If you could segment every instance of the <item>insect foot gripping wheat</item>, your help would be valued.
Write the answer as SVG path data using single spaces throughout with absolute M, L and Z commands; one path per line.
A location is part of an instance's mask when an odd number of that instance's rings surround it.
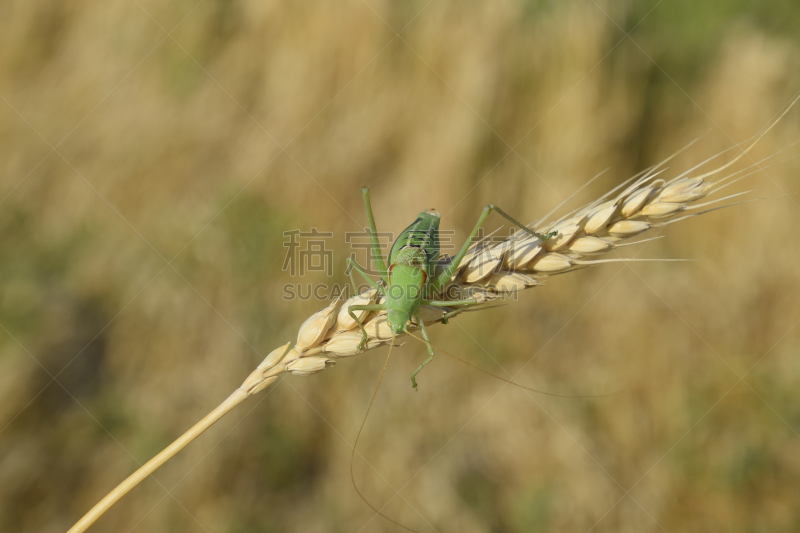
M 470 237 L 456 256 L 448 261 L 432 261 L 438 253 L 438 213 L 431 210 L 422 212 L 418 218 L 397 240 L 390 253 L 390 267 L 386 268 L 377 246 L 373 246 L 374 259 L 383 278 L 379 283 L 367 278 L 372 288 L 343 301 L 338 299 L 306 320 L 300 328 L 296 342 L 274 349 L 233 393 L 204 418 L 110 492 L 71 528 L 68 533 L 84 532 L 123 496 L 241 402 L 273 384 L 283 372 L 307 377 L 333 366 L 338 359 L 353 356 L 392 343 L 392 339 L 419 330 L 432 359 L 433 348 L 427 335 L 426 326 L 442 323 L 468 309 L 485 308 L 484 304 L 502 296 L 540 285 L 543 278 L 587 266 L 621 259 L 597 259 L 599 255 L 628 244 L 626 240 L 683 219 L 727 206 L 711 206 L 745 193 L 697 203 L 748 175 L 748 170 L 761 168 L 766 159 L 737 172 L 718 177 L 743 156 L 797 103 L 796 98 L 780 116 L 746 148 L 734 147 L 740 153 L 729 162 L 706 172 L 698 170 L 723 154 L 718 154 L 668 181 L 660 177 L 668 159 L 630 179 L 598 200 L 559 219 L 524 226 L 494 206 L 487 206 Z M 493 209 L 523 230 L 499 244 L 483 246 L 471 242 L 485 219 Z M 395 296 L 389 289 L 399 275 L 406 284 L 405 289 L 426 289 Z M 374 244 L 377 240 L 368 194 L 365 189 L 363 193 Z M 415 248 L 435 252 L 432 257 L 420 254 Z M 366 277 L 358 265 L 352 267 Z

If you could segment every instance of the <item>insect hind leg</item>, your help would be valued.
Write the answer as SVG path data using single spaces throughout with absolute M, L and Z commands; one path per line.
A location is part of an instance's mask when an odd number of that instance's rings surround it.
M 473 230 L 464 243 L 459 251 L 449 264 L 430 282 L 430 293 L 435 292 L 441 289 L 447 284 L 458 268 L 472 243 L 486 219 L 493 210 L 527 233 L 544 241 L 545 241 L 557 234 L 554 232 L 547 234 L 541 234 L 529 228 L 515 219 L 493 204 L 485 206 Z
M 495 205 L 491 204 L 488 206 L 488 208 L 495 211 L 499 214 L 518 227 L 527 233 L 544 241 L 549 239 L 557 234 L 557 232 L 552 232 L 547 234 L 543 234 L 532 230 L 506 213 L 501 209 Z

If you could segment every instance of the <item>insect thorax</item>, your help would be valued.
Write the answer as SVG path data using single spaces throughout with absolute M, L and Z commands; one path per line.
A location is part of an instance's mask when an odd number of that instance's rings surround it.
M 393 264 L 413 267 L 418 268 L 424 271 L 427 271 L 427 255 L 423 249 L 413 246 L 407 246 L 403 248 L 395 255 Z
M 438 231 L 440 218 L 427 212 L 421 212 L 412 224 L 410 225 L 398 235 L 390 251 L 390 263 L 396 263 L 400 254 L 405 252 L 407 248 L 412 247 L 421 250 L 425 255 L 423 261 L 429 264 L 437 259 L 439 252 L 439 238 Z

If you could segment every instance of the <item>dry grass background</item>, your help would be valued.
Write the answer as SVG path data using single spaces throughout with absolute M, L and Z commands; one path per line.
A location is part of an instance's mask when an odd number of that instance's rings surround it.
M 64 531 L 106 492 L 226 397 L 271 349 L 293 338 L 301 321 L 324 304 L 281 301 L 283 284 L 298 282 L 283 271 L 283 231 L 314 227 L 333 232 L 335 277 L 309 276 L 304 282 L 344 282 L 345 233 L 364 226 L 359 186 L 370 185 L 379 229 L 399 232 L 421 208 L 437 207 L 461 240 L 485 203 L 495 203 L 526 221 L 547 212 L 602 169 L 613 168 L 570 202 L 580 206 L 709 130 L 707 136 L 670 166 L 678 170 L 756 134 L 800 88 L 800 8 L 794 2 L 468 2 L 253 2 L 131 0 L 112 2 L 5 2 L 0 7 L 0 284 L 0 531 Z M 442 356 L 420 374 L 420 393 L 412 393 L 407 376 L 425 355 L 413 339 L 396 351 L 359 448 L 374 468 L 357 461 L 355 475 L 374 503 L 419 531 L 796 531 L 800 526 L 800 408 L 795 396 L 800 384 L 800 318 L 798 157 L 741 182 L 769 199 L 673 224 L 639 256 L 699 259 L 697 263 L 610 265 L 559 276 L 502 309 L 464 315 L 449 326 L 432 328 L 433 341 L 494 372 L 509 371 L 527 385 L 568 394 L 625 393 L 595 401 L 529 396 Z M 350 449 L 382 363 L 385 347 L 308 378 L 288 377 L 235 411 L 127 497 L 95 526 L 95 531 L 391 531 L 356 497 L 348 477 Z M 800 139 L 797 109 L 753 151 L 755 159 Z

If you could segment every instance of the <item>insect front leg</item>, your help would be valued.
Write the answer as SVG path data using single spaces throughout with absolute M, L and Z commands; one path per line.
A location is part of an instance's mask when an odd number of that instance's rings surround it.
M 363 350 L 368 339 L 368 335 L 362 323 L 354 313 L 353 311 L 383 311 L 387 309 L 386 304 L 376 304 L 354 305 L 348 306 L 348 313 L 353 320 L 357 323 L 362 333 L 362 338 L 357 348 L 359 351 Z
M 429 356 L 411 375 L 412 388 L 417 390 L 416 375 L 421 369 L 433 360 L 435 354 L 421 316 L 418 311 L 415 317 L 419 325 L 421 333 L 426 345 Z

